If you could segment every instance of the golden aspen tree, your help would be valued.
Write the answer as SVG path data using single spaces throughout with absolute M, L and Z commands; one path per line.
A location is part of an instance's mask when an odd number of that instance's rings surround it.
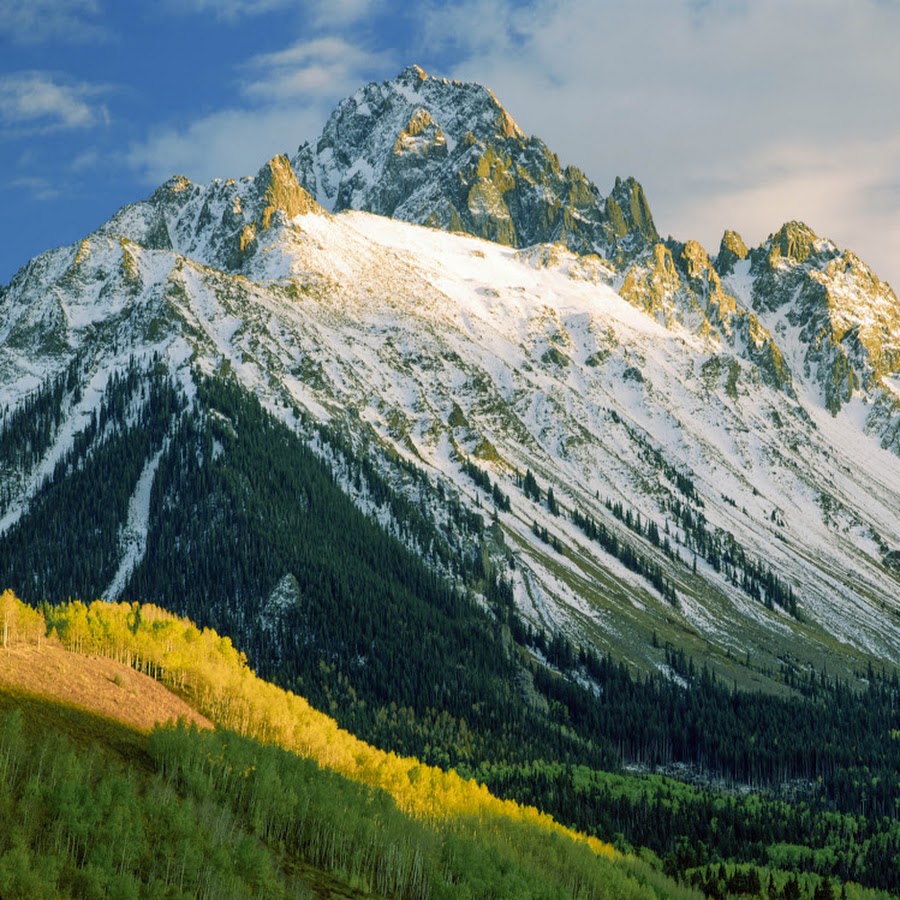
M 0 596 L 0 630 L 2 630 L 2 644 L 3 648 L 9 648 L 11 641 L 10 635 L 14 628 L 14 623 L 16 616 L 19 602 L 13 592 L 7 589 Z

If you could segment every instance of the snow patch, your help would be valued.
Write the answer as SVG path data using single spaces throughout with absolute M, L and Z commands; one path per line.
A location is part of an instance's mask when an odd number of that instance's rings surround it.
M 129 501 L 127 520 L 119 535 L 119 546 L 122 557 L 115 575 L 103 596 L 110 601 L 118 599 L 130 576 L 143 559 L 146 552 L 153 480 L 165 448 L 163 446 L 146 464 L 139 478 L 134 492 Z

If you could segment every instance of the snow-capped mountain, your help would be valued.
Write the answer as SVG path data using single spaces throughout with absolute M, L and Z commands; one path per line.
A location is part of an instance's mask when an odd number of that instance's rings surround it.
M 618 260 L 659 240 L 642 187 L 633 179 L 619 180 L 606 199 L 576 166 L 564 167 L 540 139 L 526 136 L 488 88 L 431 77 L 414 65 L 389 82 L 368 85 L 336 107 L 317 142 L 302 144 L 292 161 L 301 183 L 326 208 L 333 211 L 356 209 L 453 231 L 461 231 L 514 247 L 559 241 L 578 253 L 593 253 Z
M 747 684 L 765 683 L 785 665 L 848 671 L 874 658 L 900 663 L 900 303 L 859 259 L 793 222 L 751 251 L 730 231 L 713 258 L 697 242 L 660 242 L 637 182 L 620 180 L 607 200 L 574 168 L 563 169 L 541 141 L 527 137 L 485 88 L 433 79 L 413 67 L 392 81 L 364 88 L 339 106 L 318 142 L 267 163 L 254 178 L 198 186 L 178 177 L 120 213 L 79 244 L 45 253 L 28 264 L 0 294 L 0 567 L 0 580 L 13 571 L 9 555 L 38 532 L 51 495 L 115 440 L 144 441 L 109 533 L 95 537 L 102 571 L 88 589 L 111 598 L 136 596 L 146 547 L 177 541 L 162 525 L 179 514 L 177 433 L 190 410 L 220 430 L 198 442 L 193 476 L 227 456 L 228 414 L 201 408 L 198 379 L 236 382 L 326 459 L 355 503 L 452 576 L 453 564 L 404 527 L 397 513 L 342 466 L 314 428 L 325 422 L 359 448 L 459 553 L 468 552 L 445 504 L 450 496 L 485 520 L 479 552 L 512 580 L 517 607 L 533 623 L 647 668 L 662 667 L 667 642 Z M 293 573 L 281 570 L 273 580 L 228 599 L 239 631 L 245 619 L 234 608 L 267 609 Z M 47 592 L 49 568 L 15 589 L 25 595 Z M 225 513 L 211 504 L 183 510 L 184 517 L 209 516 L 211 529 Z M 47 408 L 25 446 L 21 431 L 30 409 Z

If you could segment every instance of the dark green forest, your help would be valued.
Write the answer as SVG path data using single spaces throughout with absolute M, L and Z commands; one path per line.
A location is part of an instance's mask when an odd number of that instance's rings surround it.
M 453 492 L 408 464 L 354 441 L 338 429 L 306 424 L 306 440 L 280 423 L 235 383 L 198 376 L 196 396 L 188 400 L 159 366 L 144 372 L 137 363 L 110 384 L 102 408 L 38 492 L 28 513 L 0 539 L 0 581 L 31 603 L 100 596 L 118 564 L 114 549 L 134 486 L 149 457 L 161 452 L 152 494 L 147 552 L 128 582 L 122 599 L 155 602 L 231 636 L 261 675 L 303 695 L 349 730 L 373 744 L 482 778 L 497 793 L 539 806 L 565 823 L 625 847 L 648 848 L 666 870 L 717 897 L 757 878 L 773 897 L 791 895 L 790 880 L 765 881 L 770 870 L 814 876 L 796 887 L 810 898 L 827 878 L 900 894 L 900 686 L 895 672 L 862 671 L 854 684 L 835 681 L 822 672 L 783 671 L 784 695 L 749 693 L 721 683 L 674 647 L 666 659 L 684 683 L 636 673 L 618 661 L 530 627 L 517 614 L 506 575 L 502 538 L 487 520 L 466 510 Z M 715 557 L 757 599 L 791 607 L 791 587 L 769 580 L 765 567 L 723 544 L 705 544 L 703 520 L 687 527 L 685 507 L 672 511 L 705 558 Z M 31 403 L 41 428 L 28 438 L 15 437 L 13 415 L 0 422 L 2 463 L 43 452 L 63 417 L 52 412 L 72 400 L 63 379 Z M 349 484 L 389 515 L 394 534 L 364 516 L 343 490 Z M 471 462 L 464 470 L 486 492 L 496 488 Z M 528 477 L 514 489 L 544 499 L 539 485 Z M 602 540 L 596 525 L 585 516 L 578 522 L 591 537 Z M 681 782 L 644 776 L 658 769 L 678 774 Z M 646 535 L 651 523 L 630 524 Z M 509 502 L 498 487 L 495 503 Z

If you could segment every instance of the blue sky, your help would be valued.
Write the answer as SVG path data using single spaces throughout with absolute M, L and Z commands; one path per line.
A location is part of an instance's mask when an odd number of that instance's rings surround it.
M 565 163 L 577 163 L 606 193 L 617 175 L 634 175 L 643 183 L 661 233 L 700 240 L 713 253 L 724 228 L 735 228 L 753 245 L 793 217 L 854 250 L 895 286 L 900 286 L 900 98 L 900 2 L 894 0 L 456 0 L 400 4 L 379 0 L 131 0 L 0 0 L 0 203 L 4 209 L 0 255 L 0 284 L 39 251 L 78 240 L 127 202 L 144 197 L 176 172 L 196 180 L 252 174 L 269 158 L 317 135 L 333 105 L 367 81 L 390 78 L 412 62 L 437 75 L 478 81 L 491 87 L 526 132 L 540 135 Z

